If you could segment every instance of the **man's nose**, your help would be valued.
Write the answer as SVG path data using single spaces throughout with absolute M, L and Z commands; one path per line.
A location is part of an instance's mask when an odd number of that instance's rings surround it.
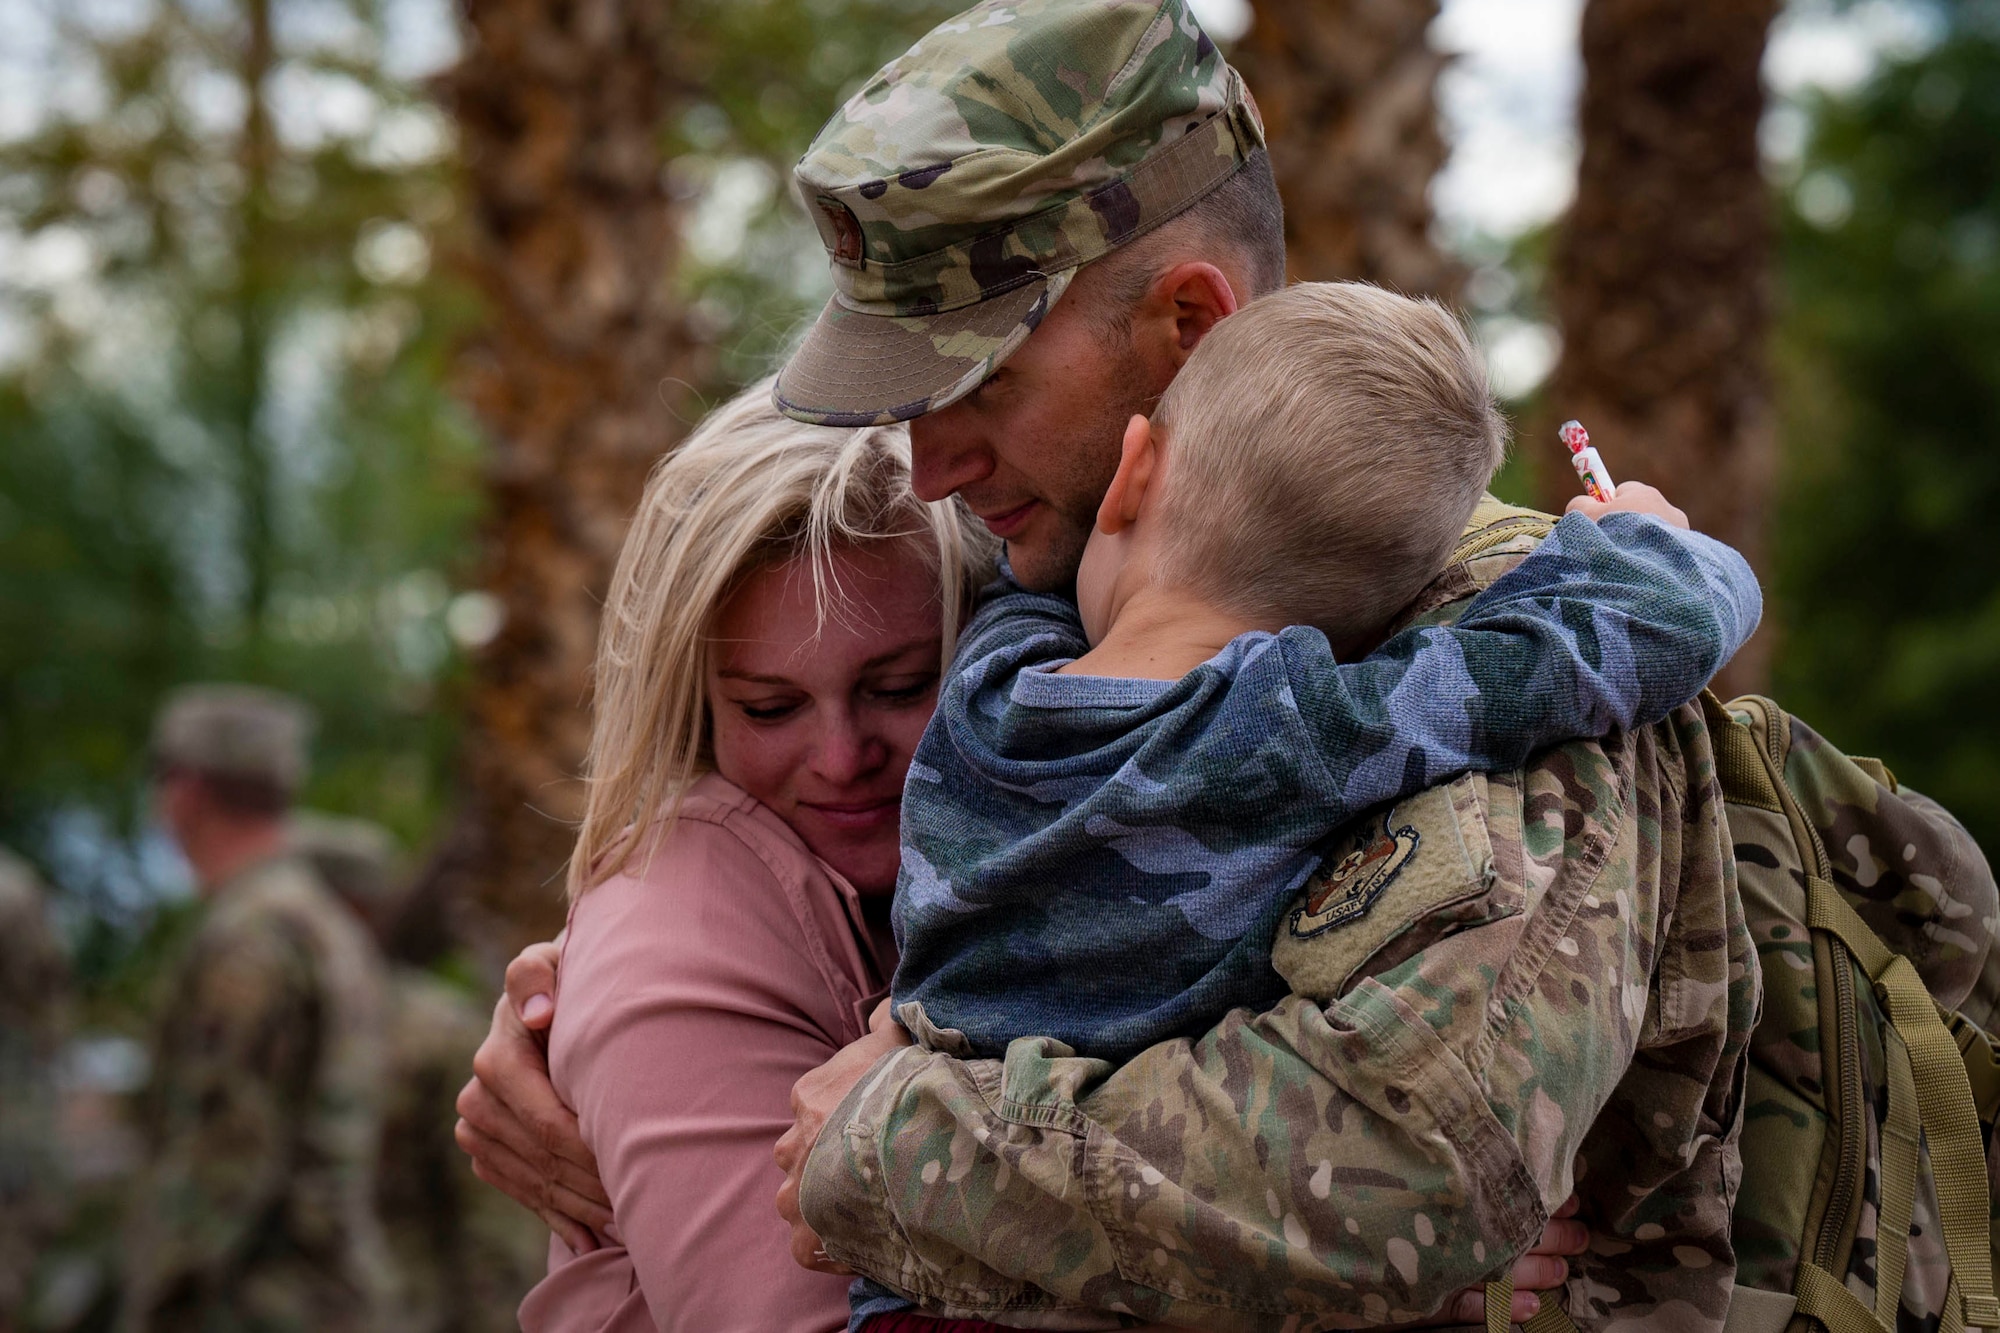
M 984 479 L 993 472 L 993 456 L 975 430 L 973 417 L 958 403 L 944 409 L 914 419 L 909 426 L 912 454 L 912 489 L 919 498 L 928 502 L 941 501 L 964 487 Z

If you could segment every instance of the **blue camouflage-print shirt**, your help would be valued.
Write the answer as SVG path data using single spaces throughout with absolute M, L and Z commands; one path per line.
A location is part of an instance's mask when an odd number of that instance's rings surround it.
M 906 785 L 894 920 L 901 957 L 892 992 L 899 1007 L 917 1001 L 931 1025 L 964 1033 L 974 1054 L 996 1058 L 1018 1036 L 1053 1036 L 1084 1054 L 1118 1062 L 1161 1040 L 1205 1031 L 1234 1006 L 1266 1007 L 1286 991 L 1269 963 L 1272 934 L 1286 904 L 1321 861 L 1326 841 L 1360 810 L 1414 794 L 1464 771 L 1509 771 L 1547 745 L 1651 723 L 1694 696 L 1757 627 L 1761 593 L 1744 559 L 1730 547 L 1647 516 L 1618 512 L 1598 523 L 1570 515 L 1522 563 L 1477 597 L 1452 627 L 1405 630 L 1361 661 L 1336 664 L 1324 634 L 1307 627 L 1244 634 L 1177 682 L 1056 674 L 1088 648 L 1074 602 L 1024 590 L 1003 573 L 964 632 L 936 713 L 915 754 Z

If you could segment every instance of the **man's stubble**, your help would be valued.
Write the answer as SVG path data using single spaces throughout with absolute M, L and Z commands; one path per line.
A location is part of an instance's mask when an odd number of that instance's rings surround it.
M 1118 469 L 1123 432 L 1132 415 L 1152 413 L 1165 386 L 1151 387 L 1149 373 L 1128 337 L 1107 329 L 1096 383 L 1065 413 L 1058 429 L 1043 441 L 1040 490 L 1049 511 L 1031 543 L 1009 542 L 1008 557 L 1016 579 L 1031 590 L 1070 593 L 1103 497 Z

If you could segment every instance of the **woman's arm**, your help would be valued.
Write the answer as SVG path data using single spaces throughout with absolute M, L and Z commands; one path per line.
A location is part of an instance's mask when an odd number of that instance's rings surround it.
M 458 1094 L 455 1140 L 471 1160 L 475 1175 L 542 1219 L 573 1254 L 597 1249 L 597 1232 L 611 1221 L 610 1207 L 594 1157 L 580 1137 L 574 1113 L 558 1097 L 550 1081 L 544 1035 L 551 1023 L 561 940 L 528 945 L 506 969 L 506 993 L 497 1001 L 487 1036 L 473 1057 L 472 1076 Z
M 612 1201 L 613 1230 L 576 1276 L 599 1296 L 561 1297 L 562 1264 L 522 1310 L 529 1329 L 601 1326 L 579 1317 L 587 1305 L 612 1325 L 611 1297 L 636 1283 L 656 1328 L 706 1333 L 828 1333 L 846 1322 L 845 1281 L 797 1268 L 772 1202 L 783 1178 L 772 1160 L 772 1146 L 789 1124 L 792 1082 L 833 1055 L 843 1042 L 839 1010 L 784 890 L 764 860 L 716 825 L 683 820 L 645 880 L 618 878 L 590 890 L 573 913 L 550 1051 L 556 1089 L 574 1106 Z

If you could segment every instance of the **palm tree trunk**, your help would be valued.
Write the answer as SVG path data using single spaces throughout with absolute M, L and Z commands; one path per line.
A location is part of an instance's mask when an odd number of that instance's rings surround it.
M 1776 447 L 1765 349 L 1771 321 L 1769 193 L 1759 169 L 1757 131 L 1764 104 L 1759 69 L 1777 0 L 1589 0 L 1583 15 L 1582 44 L 1586 75 L 1580 112 L 1582 155 L 1576 199 L 1558 235 L 1549 276 L 1550 301 L 1563 335 L 1563 353 L 1547 390 L 1548 419 L 1536 425 L 1531 441 L 1546 503 L 1557 507 L 1577 490 L 1552 437 L 1552 421 L 1577 416 L 1588 426 L 1615 478 L 1644 480 L 1663 488 L 1700 529 L 1737 547 L 1756 565 L 1762 561 Z M 1762 632 L 1723 673 L 1723 689 L 1759 688 L 1768 673 L 1770 636 Z
M 247 96 L 237 161 L 243 175 L 234 295 L 237 321 L 232 441 L 237 449 L 237 497 L 240 507 L 240 547 L 244 572 L 243 612 L 245 640 L 255 658 L 267 651 L 264 635 L 279 560 L 274 518 L 276 482 L 270 441 L 264 426 L 265 388 L 273 331 L 274 246 L 271 226 L 269 184 L 275 151 L 274 131 L 266 102 L 266 82 L 276 62 L 270 0 L 250 0 L 245 11 L 247 34 L 238 70 Z
M 1429 185 L 1447 152 L 1436 121 L 1435 86 L 1445 60 L 1426 42 L 1426 31 L 1439 10 L 1438 0 L 1255 0 L 1253 25 L 1232 52 L 1264 116 L 1274 169 L 1286 207 L 1287 239 L 1292 277 L 1305 280 L 1366 279 L 1409 294 L 1449 295 L 1457 287 L 1458 269 L 1430 240 Z
M 453 933 L 471 939 L 488 959 L 503 959 L 526 940 L 547 938 L 563 919 L 560 879 L 583 803 L 578 775 L 588 739 L 588 678 L 601 602 L 620 543 L 650 464 L 679 438 L 701 359 L 668 287 L 677 249 L 676 214 L 662 183 L 661 135 L 682 87 L 669 63 L 668 6 L 660 0 L 465 0 L 467 54 L 448 84 L 467 171 L 472 235 L 466 265 L 488 305 L 488 326 L 460 362 L 462 394 L 490 435 L 487 517 L 479 580 L 505 612 L 497 634 L 476 657 L 467 701 L 460 816 L 426 875 L 419 899 L 448 904 L 458 916 Z

